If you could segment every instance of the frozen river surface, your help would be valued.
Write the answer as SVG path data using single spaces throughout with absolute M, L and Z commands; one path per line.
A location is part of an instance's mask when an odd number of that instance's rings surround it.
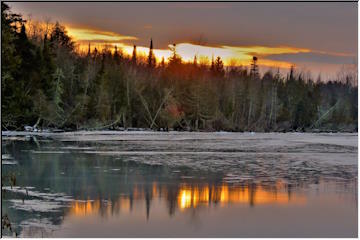
M 26 237 L 357 237 L 357 134 L 265 133 L 251 133 L 127 132 L 100 131 L 96 132 L 42 133 L 6 132 L 2 133 L 2 177 L 16 176 L 16 186 L 11 187 L 10 181 L 4 181 L 2 205 L 2 213 L 8 216 L 18 235 Z

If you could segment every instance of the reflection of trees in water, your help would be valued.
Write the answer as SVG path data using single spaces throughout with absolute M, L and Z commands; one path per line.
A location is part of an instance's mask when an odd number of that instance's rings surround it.
M 165 165 L 152 165 L 132 160 L 127 156 L 105 156 L 94 154 L 85 154 L 78 150 L 66 150 L 61 154 L 33 154 L 31 150 L 47 151 L 69 146 L 84 147 L 98 147 L 98 144 L 53 142 L 40 142 L 40 145 L 28 142 L 9 141 L 12 143 L 1 146 L 4 153 L 8 153 L 18 161 L 19 165 L 10 166 L 21 174 L 18 180 L 19 186 L 33 186 L 37 189 L 49 188 L 54 192 L 64 192 L 79 200 L 73 202 L 65 212 L 51 213 L 45 216 L 41 213 L 41 218 L 45 218 L 55 224 L 61 224 L 61 216 L 66 215 L 86 216 L 90 214 L 96 214 L 106 217 L 126 211 L 131 212 L 137 205 L 133 203 L 141 203 L 145 206 L 144 217 L 151 219 L 151 207 L 155 199 L 160 199 L 168 211 L 169 216 L 173 216 L 177 211 L 186 211 L 195 214 L 201 209 L 232 204 L 245 204 L 255 207 L 262 204 L 302 204 L 306 201 L 305 196 L 298 194 L 298 190 L 306 187 L 310 184 L 321 184 L 324 178 L 337 182 L 337 187 L 342 191 L 334 191 L 335 195 L 344 192 L 356 192 L 354 201 L 357 205 L 357 189 L 354 185 L 356 169 L 352 171 L 353 166 L 335 165 L 312 161 L 287 159 L 285 156 L 275 160 L 266 158 L 258 160 L 254 159 L 244 159 L 238 164 L 229 164 L 230 170 L 221 169 L 216 172 L 201 172 L 188 167 L 169 167 Z M 34 214 L 27 215 L 20 211 L 18 218 L 20 220 L 33 218 Z M 223 184 L 224 180 L 230 182 L 236 180 L 238 185 Z M 183 175 L 195 177 L 192 179 L 180 179 Z M 99 145 L 107 150 L 114 146 Z M 242 174 L 246 175 L 248 179 L 241 181 Z M 225 157 L 224 161 L 235 163 Z M 2 168 L 7 172 L 9 166 Z M 114 172 L 110 169 L 120 169 Z M 228 171 L 235 174 L 226 174 Z
M 153 199 L 158 199 L 165 202 L 170 216 L 174 215 L 177 210 L 182 211 L 192 210 L 217 206 L 223 207 L 230 204 L 246 204 L 253 206 L 264 204 L 306 204 L 306 197 L 297 193 L 292 193 L 291 187 L 279 180 L 275 185 L 267 186 L 259 184 L 251 183 L 239 185 L 229 185 L 224 183 L 219 185 L 213 184 L 191 184 L 165 185 L 167 184 L 160 185 L 155 182 L 151 184 L 135 185 L 133 189 L 127 194 L 122 194 L 119 198 L 108 201 L 100 198 L 96 200 L 77 200 L 72 203 L 68 215 L 85 216 L 93 214 L 97 214 L 103 216 L 118 214 L 123 211 L 130 213 L 133 209 L 132 201 L 143 202 L 145 206 L 145 210 L 144 214 L 149 220 L 151 206 Z
M 75 201 L 72 203 L 68 215 L 85 216 L 93 214 L 99 214 L 103 216 L 118 214 L 122 212 L 130 213 L 134 210 L 132 202 L 143 203 L 145 207 L 144 216 L 146 219 L 150 219 L 151 206 L 154 199 L 158 199 L 167 207 L 169 216 L 173 215 L 178 211 L 191 211 L 192 215 L 195 217 L 197 211 L 205 208 L 218 207 L 223 207 L 234 204 L 246 204 L 251 207 L 255 207 L 258 205 L 270 204 L 275 205 L 285 205 L 289 204 L 296 205 L 303 205 L 307 203 L 306 195 L 301 192 L 302 187 L 290 185 L 282 181 L 278 181 L 273 184 L 265 184 L 245 183 L 240 185 L 216 184 L 188 184 L 184 183 L 176 185 L 174 184 L 165 184 L 161 185 L 154 182 L 150 184 L 137 185 L 127 194 L 123 194 L 118 198 L 108 202 L 102 199 L 83 201 Z M 325 183 L 320 181 L 320 186 L 332 186 L 335 182 Z M 353 185 L 357 183 L 349 182 L 348 184 Z

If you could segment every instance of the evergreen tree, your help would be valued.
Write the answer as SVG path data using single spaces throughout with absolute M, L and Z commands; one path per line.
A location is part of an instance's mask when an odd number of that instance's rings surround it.
M 218 56 L 215 61 L 216 62 L 212 63 L 212 70 L 214 75 L 218 77 L 223 77 L 225 73 L 224 69 L 224 65 L 223 62 L 219 56 Z
M 50 44 L 47 38 L 47 37 L 46 33 L 44 36 L 42 53 L 41 66 L 41 88 L 48 99 L 51 99 L 53 95 L 53 90 L 52 92 L 53 86 L 53 77 L 52 77 L 55 72 L 54 60 L 54 56 L 51 52 L 50 48 Z
M 115 45 L 114 55 L 113 56 L 114 60 L 116 63 L 117 64 L 121 63 L 120 62 L 120 54 L 118 52 L 117 46 Z
M 153 68 L 155 66 L 156 62 L 155 57 L 153 53 L 153 42 L 151 38 L 150 45 L 148 59 L 148 66 L 149 68 Z
M 56 22 L 56 23 L 50 35 L 50 45 L 53 51 L 54 50 L 64 48 L 67 50 L 65 51 L 72 52 L 74 49 L 74 43 L 68 35 L 66 30 L 65 27 Z
M 172 51 L 172 54 L 170 58 L 169 59 L 169 66 L 175 66 L 173 67 L 180 66 L 182 62 L 182 61 L 181 57 L 177 54 L 176 49 L 176 44 L 173 44 L 173 45 L 170 50 Z
M 134 45 L 133 50 L 132 56 L 132 60 L 131 61 L 133 65 L 136 65 L 137 63 L 137 58 L 136 45 Z
M 198 63 L 197 60 L 197 56 L 195 54 L 194 57 L 193 63 L 195 67 L 196 67 Z

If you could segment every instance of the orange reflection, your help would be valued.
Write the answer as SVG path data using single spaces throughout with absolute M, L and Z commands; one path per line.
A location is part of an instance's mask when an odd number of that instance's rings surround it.
M 90 215 L 95 213 L 96 214 L 100 208 L 100 200 L 96 200 L 94 201 L 90 200 L 82 201 L 75 200 L 77 201 L 72 202 L 70 210 L 70 214 L 73 215 L 81 216 Z
M 290 202 L 297 204 L 304 204 L 306 201 L 305 197 L 296 195 L 290 196 L 279 182 L 273 190 L 266 189 L 260 186 L 256 186 L 230 187 L 224 183 L 224 185 L 211 188 L 211 195 L 209 186 L 205 186 L 201 188 L 184 186 L 180 188 L 178 196 L 178 205 L 180 209 L 195 208 L 200 205 L 208 205 L 209 201 L 215 203 L 219 203 L 224 206 L 230 203 L 248 203 L 252 205 L 265 204 L 287 204 Z
M 180 203 L 179 201 L 180 208 L 189 208 L 191 206 L 192 198 L 193 197 L 192 194 L 190 190 L 185 190 L 185 189 L 180 191 L 180 198 L 179 196 Z
M 219 203 L 220 206 L 226 206 L 230 204 L 248 204 L 252 206 L 264 204 L 278 204 L 283 205 L 290 204 L 305 204 L 306 200 L 305 196 L 290 192 L 285 182 L 277 181 L 273 186 L 265 186 L 252 184 L 237 186 L 230 186 L 226 184 L 218 185 L 189 185 L 183 184 L 174 189 L 174 186 L 159 186 L 155 181 L 152 185 L 140 186 L 135 185 L 130 193 L 126 195 L 121 195 L 117 200 L 109 201 L 94 200 L 80 201 L 76 200 L 71 204 L 70 215 L 83 216 L 94 214 L 109 215 L 115 213 L 124 212 L 128 212 L 132 211 L 132 201 L 143 201 L 146 205 L 146 209 L 150 210 L 151 200 L 155 198 L 161 201 L 169 201 L 169 203 L 175 203 L 175 208 L 182 210 L 215 204 Z M 167 205 L 172 207 L 172 204 Z

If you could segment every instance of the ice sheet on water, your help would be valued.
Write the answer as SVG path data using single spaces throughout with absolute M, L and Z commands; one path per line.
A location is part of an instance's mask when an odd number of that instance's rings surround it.
M 63 193 L 39 192 L 41 191 L 31 190 L 35 188 L 33 187 L 25 187 L 13 186 L 15 187 L 7 186 L 3 186 L 2 188 L 3 190 L 28 196 L 29 197 L 33 197 L 39 199 L 63 202 L 70 202 L 74 200 L 73 198 Z
M 73 146 L 63 146 L 65 147 L 60 147 L 60 149 L 73 150 L 89 150 L 93 149 L 93 147 L 89 147 Z
M 9 207 L 14 209 L 21 210 L 31 212 L 59 212 L 62 207 L 64 207 L 64 205 L 60 202 L 48 201 L 37 199 L 27 199 L 23 201 L 24 200 L 18 199 L 10 199 L 12 200 L 8 200 L 13 204 Z
M 21 234 L 24 234 L 24 236 L 28 236 L 27 231 L 31 231 L 32 232 L 31 236 L 36 236 L 45 237 L 44 233 L 51 233 L 56 227 L 57 224 L 54 224 L 53 220 L 45 219 L 49 216 L 49 212 L 54 214 L 52 218 L 58 216 L 62 213 L 63 209 L 69 206 L 72 201 L 75 201 L 71 197 L 66 195 L 63 193 L 58 193 L 44 192 L 36 191 L 34 187 L 30 186 L 24 187 L 12 187 L 6 186 L 2 189 L 8 191 L 19 194 L 21 198 L 18 198 L 7 200 L 9 203 L 9 208 L 18 211 L 24 211 L 30 213 L 29 217 L 38 216 L 34 219 L 25 217 L 25 220 L 21 221 L 18 225 L 22 228 Z M 40 233 L 34 235 L 34 231 Z
M 203 155 L 216 154 L 229 155 L 233 155 L 237 153 L 229 152 L 223 152 L 219 151 L 215 152 L 201 151 L 194 152 L 190 151 L 85 151 L 84 153 L 90 154 L 109 155 L 132 155 L 132 156 L 136 155 L 140 156 L 147 155 Z
M 224 174 L 233 174 L 234 176 L 228 175 L 224 181 L 244 181 L 249 179 L 263 179 L 267 181 L 275 177 L 295 181 L 303 179 L 317 179 L 321 177 L 342 178 L 342 179 L 357 178 L 357 134 L 347 133 L 330 134 L 308 133 L 241 133 L 219 132 L 206 133 L 202 132 L 163 132 L 141 131 L 137 132 L 115 131 L 78 131 L 80 132 L 45 133 L 46 137 L 61 141 L 62 145 L 51 150 L 62 152 L 67 149 L 77 153 L 107 156 L 102 159 L 110 159 L 122 162 L 131 162 L 153 166 L 165 166 L 175 170 L 184 167 L 194 170 L 220 172 Z M 16 133 L 5 133 L 10 135 Z M 40 151 L 41 154 L 47 151 Z
M 223 179 L 224 182 L 231 183 L 238 183 L 243 182 L 249 180 L 253 179 L 252 178 L 251 176 L 245 175 L 238 175 L 230 173 L 228 175 L 227 173 Z
M 29 132 L 20 132 L 3 131 L 1 135 L 6 137 L 11 136 L 26 136 L 30 134 L 36 136 L 47 137 L 63 141 L 105 141 L 118 140 L 125 141 L 123 140 L 133 141 L 145 140 L 156 141 L 162 141 L 205 140 L 215 139 L 220 140 L 256 140 L 267 139 L 280 140 L 280 142 L 291 142 L 314 143 L 319 143 L 332 144 L 344 146 L 352 146 L 357 147 L 357 141 L 353 140 L 357 138 L 357 133 L 338 133 L 334 134 L 318 133 L 256 133 L 210 132 L 177 132 L 173 131 L 167 132 L 141 131 L 128 132 L 126 131 L 88 131 L 66 132 L 59 133 Z
M 32 150 L 31 153 L 40 154 L 68 154 L 72 152 L 66 151 L 46 151 Z
M 10 160 L 14 158 L 9 154 L 2 154 L 2 160 Z
M 15 165 L 19 163 L 17 161 L 3 160 L 1 162 L 2 165 Z
M 166 166 L 175 169 L 182 167 L 186 167 L 195 170 L 207 172 L 219 172 L 228 174 L 223 181 L 239 182 L 249 180 L 262 180 L 266 181 L 274 177 L 284 179 L 290 182 L 296 183 L 300 180 L 305 181 L 315 181 L 321 177 L 333 178 L 352 179 L 357 178 L 357 168 L 352 164 L 335 164 L 336 160 L 342 159 L 345 162 L 352 162 L 346 159 L 349 155 L 337 155 L 333 160 L 323 161 L 318 159 L 327 159 L 326 154 L 310 155 L 312 154 L 270 154 L 258 153 L 220 154 L 213 153 L 208 155 L 174 155 L 171 159 L 165 158 L 161 155 L 128 156 L 126 161 L 131 161 L 152 166 Z M 356 154 L 354 154 L 351 158 L 356 158 Z

